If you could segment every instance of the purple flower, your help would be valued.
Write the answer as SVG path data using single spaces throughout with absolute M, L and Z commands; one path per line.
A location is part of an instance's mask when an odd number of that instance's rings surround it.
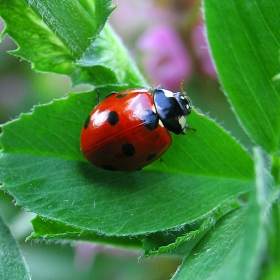
M 186 80 L 190 75 L 192 69 L 192 65 L 190 57 L 182 42 L 174 29 L 168 26 L 158 26 L 146 32 L 138 41 L 138 48 L 144 52 L 143 65 L 151 81 L 155 85 L 162 84 L 163 86 L 172 90 L 178 90 L 181 80 Z

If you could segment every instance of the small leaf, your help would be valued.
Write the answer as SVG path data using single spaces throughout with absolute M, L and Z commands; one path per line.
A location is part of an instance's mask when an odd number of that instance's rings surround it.
M 184 257 L 188 255 L 207 232 L 213 228 L 216 224 L 218 220 L 228 213 L 237 208 L 241 206 L 239 199 L 233 199 L 230 201 L 226 201 L 207 215 L 200 220 L 196 220 L 190 224 L 176 228 L 167 232 L 159 232 L 147 236 L 142 239 L 143 246 L 145 250 L 145 256 L 150 256 L 160 254 L 170 254 L 179 256 Z
M 83 57 L 76 62 L 76 65 L 83 67 L 87 67 L 102 66 L 110 69 L 115 72 L 119 84 L 126 84 L 128 80 L 132 87 L 143 86 L 148 86 L 145 81 L 141 74 L 132 60 L 128 59 L 129 55 L 126 50 L 121 41 L 113 31 L 108 24 L 103 30 L 96 40 L 92 43 L 84 54 Z
M 102 1 L 98 0 L 89 2 L 74 0 L 66 1 L 34 0 L 30 1 L 14 0 L 0 2 L 0 15 L 5 22 L 6 26 L 2 36 L 7 33 L 18 45 L 18 49 L 12 52 L 13 54 L 21 57 L 31 62 L 34 70 L 63 74 L 71 76 L 74 85 L 81 83 L 102 84 L 106 81 L 116 82 L 115 76 L 110 70 L 100 66 L 87 69 L 75 66 L 74 62 L 80 58 L 101 31 L 109 15 L 114 8 L 111 4 L 111 0 Z
M 280 64 L 278 59 L 280 46 L 279 26 L 280 8 L 280 2 L 270 1 L 253 1 L 249 0 L 223 1 L 222 4 L 218 1 L 212 0 L 205 0 L 204 3 L 207 32 L 210 45 L 220 79 L 226 94 L 236 114 L 245 130 L 257 144 L 270 153 L 274 153 L 279 150 L 280 128 L 280 120 L 279 116 L 280 108 L 280 81 L 273 81 L 273 77 L 279 72 Z
M 223 217 L 215 226 L 215 230 L 211 230 L 202 240 L 198 245 L 184 261 L 171 280 L 181 280 L 190 279 L 194 280 L 207 279 L 228 279 L 226 278 L 218 278 L 218 274 L 221 272 L 228 273 L 225 275 L 229 276 L 232 271 L 236 269 L 235 265 L 240 252 L 240 241 L 243 234 L 244 222 L 246 215 L 246 209 L 240 208 Z M 231 264 L 230 270 L 223 269 L 227 264 Z
M 0 280 L 23 279 L 21 280 L 31 279 L 28 269 L 22 256 L 20 253 L 18 246 L 15 240 L 11 234 L 7 226 L 4 222 L 0 216 Z
M 103 234 L 99 234 L 95 231 L 89 230 L 85 230 L 80 228 L 76 228 L 54 220 L 50 220 L 37 216 L 31 221 L 35 232 L 27 239 L 30 240 L 42 240 L 42 239 L 56 242 L 59 241 L 64 242 L 65 240 L 72 241 L 84 241 L 107 244 L 111 244 L 116 246 L 120 246 L 128 248 L 141 249 L 141 243 L 138 236 L 136 238 L 131 236 L 127 237 L 107 236 Z
M 250 199 L 248 205 L 246 222 L 245 223 L 244 235 L 241 246 L 241 251 L 236 269 L 231 279 L 239 279 L 241 278 L 250 280 L 253 279 L 258 279 L 260 275 L 263 262 L 267 252 L 268 240 L 266 229 L 268 222 L 268 210 L 273 202 L 269 200 L 274 196 L 275 187 L 272 187 L 274 182 L 273 181 L 266 170 L 262 151 L 258 148 L 254 148 L 255 170 L 255 186 L 250 195 Z M 270 182 L 272 186 L 268 186 Z

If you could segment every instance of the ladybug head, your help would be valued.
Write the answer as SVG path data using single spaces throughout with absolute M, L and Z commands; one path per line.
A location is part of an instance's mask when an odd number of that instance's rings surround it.
M 183 91 L 174 93 L 168 90 L 163 88 L 162 86 L 158 86 L 154 91 L 154 102 L 157 113 L 159 117 L 165 128 L 172 132 L 176 134 L 185 134 L 186 132 L 185 128 L 186 128 L 186 117 L 191 113 L 192 107 L 190 99 L 185 95 Z

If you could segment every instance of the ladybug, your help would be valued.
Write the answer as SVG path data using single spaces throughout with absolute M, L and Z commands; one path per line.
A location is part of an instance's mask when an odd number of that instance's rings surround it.
M 192 106 L 189 98 L 183 92 L 172 92 L 159 86 L 151 92 L 147 89 L 137 88 L 112 93 L 96 106 L 86 120 L 82 128 L 80 140 L 82 153 L 89 162 L 103 169 L 109 170 L 126 171 L 140 170 L 143 167 L 153 162 L 164 154 L 171 144 L 172 140 L 169 131 L 178 134 L 186 134 L 186 118 L 191 112 Z

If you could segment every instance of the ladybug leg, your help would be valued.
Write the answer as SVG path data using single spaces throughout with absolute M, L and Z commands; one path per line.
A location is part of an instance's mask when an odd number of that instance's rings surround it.
M 180 134 L 185 135 L 186 133 L 186 129 L 191 130 L 195 132 L 196 130 L 196 129 L 190 126 L 186 125 L 185 126 L 181 132 Z
M 195 132 L 196 130 L 196 129 L 190 126 L 186 126 L 185 128 L 189 130 L 191 130 Z

